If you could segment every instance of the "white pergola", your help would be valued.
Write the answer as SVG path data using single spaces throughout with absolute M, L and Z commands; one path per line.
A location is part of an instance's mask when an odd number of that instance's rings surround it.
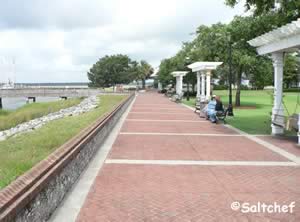
M 153 74 L 152 73 L 150 77 L 154 79 L 157 79 L 158 77 L 159 67 L 157 67 L 156 69 L 155 67 Z M 162 84 L 158 79 L 158 90 L 161 91 L 163 89 Z
M 176 77 L 176 93 L 177 95 L 181 95 L 182 93 L 183 77 L 189 72 L 185 71 L 176 71 L 171 73 L 172 75 L 172 76 Z
M 262 55 L 267 54 L 271 54 L 273 60 L 274 72 L 274 105 L 272 111 L 272 134 L 274 135 L 283 134 L 284 130 L 280 125 L 284 126 L 285 121 L 284 116 L 284 110 L 282 102 L 283 75 L 284 57 L 284 52 L 289 52 L 298 51 L 300 48 L 300 18 L 298 20 L 267 33 L 249 41 L 248 42 L 250 45 L 256 47 L 258 54 Z M 275 120 L 278 124 L 274 124 Z M 300 143 L 300 137 L 298 135 L 299 141 Z M 299 121 L 297 125 L 300 125 Z
M 206 100 L 209 100 L 211 95 L 210 96 L 211 86 L 211 71 L 216 69 L 217 67 L 223 63 L 224 62 L 196 62 L 189 65 L 188 64 L 188 68 L 192 69 L 192 72 L 196 72 L 197 74 L 197 96 L 202 102 Z M 205 88 L 205 76 L 206 78 L 206 91 Z M 201 89 L 201 93 L 200 91 Z

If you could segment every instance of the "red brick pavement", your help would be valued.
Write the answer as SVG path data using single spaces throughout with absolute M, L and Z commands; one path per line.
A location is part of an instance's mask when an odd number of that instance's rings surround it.
M 147 122 L 146 124 L 143 122 L 135 122 L 129 121 L 131 122 L 125 122 L 121 130 L 121 132 L 146 132 L 169 133 L 187 133 L 220 134 L 237 134 L 237 133 L 221 125 L 211 124 L 208 122 L 201 123 L 193 122 Z M 192 116 L 196 115 L 192 113 Z M 179 115 L 181 114 L 176 114 Z
M 99 173 L 80 212 L 77 221 L 142 221 L 176 221 L 180 222 L 189 221 L 300 221 L 300 167 L 258 166 L 205 166 L 163 165 L 105 164 Z M 178 136 L 170 135 L 133 135 L 119 134 L 108 157 L 109 159 L 150 160 L 186 160 L 259 161 L 281 161 L 290 162 L 286 158 L 242 136 L 196 136 L 182 135 Z M 183 110 L 181 106 L 171 102 L 163 96 L 151 93 L 146 93 L 138 96 L 131 110 L 138 113 L 129 113 L 127 119 L 154 120 L 202 120 L 190 110 Z M 236 135 L 236 133 L 223 126 L 200 122 L 174 122 L 170 121 L 158 122 L 125 121 L 121 132 L 207 133 Z M 248 202 L 255 205 L 258 201 L 268 204 L 288 204 L 295 201 L 296 205 L 293 213 L 244 213 L 232 210 L 230 206 L 233 201 Z M 172 108 L 169 113 L 167 116 L 161 108 Z M 182 114 L 171 114 L 177 107 Z M 293 151 L 288 145 L 287 151 Z M 147 112 L 148 107 L 152 114 Z M 276 141 L 270 141 L 276 145 Z
M 180 136 L 136 135 L 119 135 L 115 142 L 113 149 L 109 156 L 110 159 L 127 159 L 150 160 L 195 160 L 242 161 L 288 161 L 287 159 L 244 137 L 226 137 L 226 143 L 224 146 L 224 137 L 210 137 L 188 136 Z M 242 146 L 239 144 L 245 144 Z
M 299 157 L 300 157 L 300 147 L 298 144 L 297 146 L 298 140 L 297 136 L 293 137 L 285 137 L 281 138 L 269 136 L 258 136 L 259 138 L 264 140 L 285 150 Z

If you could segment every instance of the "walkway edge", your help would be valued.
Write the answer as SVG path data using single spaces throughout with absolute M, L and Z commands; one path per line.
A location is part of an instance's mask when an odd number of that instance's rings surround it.
M 269 161 L 268 162 L 262 161 L 213 161 L 191 160 L 145 160 L 113 159 L 108 159 L 104 162 L 107 164 L 127 164 L 148 165 L 177 165 L 175 166 L 182 165 L 188 165 L 209 166 L 298 166 L 297 163 L 291 162 Z
M 286 158 L 291 161 L 295 162 L 296 164 L 300 165 L 300 158 L 297 157 L 297 156 L 286 151 L 277 146 L 274 145 L 259 138 L 234 127 L 232 125 L 224 124 L 224 126 L 235 131 L 236 132 L 257 143 L 280 155 Z
M 99 149 L 99 150 L 89 165 L 79 178 L 77 183 L 73 185 L 72 190 L 70 190 L 64 200 L 57 209 L 51 217 L 49 222 L 74 221 L 75 221 L 80 211 L 81 207 L 82 207 L 89 192 L 100 170 L 105 162 L 106 158 L 112 147 L 114 142 L 115 141 L 128 114 L 135 100 L 134 98 L 133 100 L 118 122 L 111 131 L 104 143 Z
M 259 138 L 253 135 L 251 135 L 239 129 L 238 129 L 231 125 L 226 124 L 222 124 L 226 127 L 255 142 L 261 145 L 278 154 L 286 158 L 291 161 L 292 161 L 298 165 L 300 165 L 300 158 L 297 157 L 297 156 L 286 151 L 277 146 L 274 145 Z M 193 108 L 187 105 L 181 103 L 181 105 L 191 110 L 195 110 Z

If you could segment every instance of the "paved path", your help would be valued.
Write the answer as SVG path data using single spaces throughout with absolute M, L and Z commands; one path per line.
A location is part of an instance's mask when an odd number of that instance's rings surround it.
M 283 142 L 267 137 L 248 137 L 222 125 L 215 125 L 201 119 L 192 111 L 181 105 L 173 103 L 163 96 L 156 93 L 144 93 L 137 97 L 106 159 L 93 184 L 77 218 L 77 222 L 110 221 L 122 222 L 167 221 L 270 221 L 300 221 L 300 186 L 299 149 L 288 142 Z M 295 202 L 292 213 L 243 213 L 239 210 L 232 210 L 231 205 L 234 201 L 248 204 L 255 205 L 259 202 L 269 204 L 285 205 Z

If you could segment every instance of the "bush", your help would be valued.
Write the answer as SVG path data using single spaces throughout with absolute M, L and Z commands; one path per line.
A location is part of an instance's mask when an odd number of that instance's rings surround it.
M 249 87 L 244 85 L 241 85 L 241 90 L 249 90 Z
M 196 97 L 197 93 L 198 92 L 191 92 L 190 90 L 189 95 L 191 97 Z M 187 92 L 184 92 L 184 97 L 188 96 L 187 95 Z
M 226 85 L 214 85 L 213 88 L 213 90 L 227 90 L 228 88 L 228 86 Z
M 300 88 L 287 88 L 289 89 L 284 89 L 283 92 L 298 92 L 296 93 L 300 92 Z

